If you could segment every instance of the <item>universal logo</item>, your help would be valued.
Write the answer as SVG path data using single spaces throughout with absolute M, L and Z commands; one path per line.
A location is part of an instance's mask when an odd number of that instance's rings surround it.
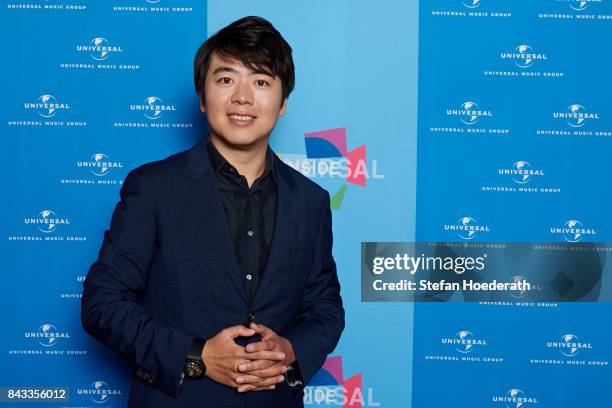
M 150 96 L 145 99 L 143 104 L 130 104 L 130 111 L 142 111 L 145 117 L 151 120 L 156 120 L 162 117 L 164 111 L 176 111 L 176 107 L 173 105 L 164 104 L 162 100 L 155 96 Z
M 541 287 L 539 285 L 530 283 L 524 276 L 516 275 L 511 278 L 510 282 L 515 284 L 519 284 L 521 282 L 529 283 L 531 290 L 541 290 Z M 529 291 L 525 288 L 509 292 L 512 297 L 516 299 L 521 299 L 525 297 Z
M 547 55 L 542 53 L 535 52 L 533 48 L 529 45 L 525 44 L 521 44 L 516 47 L 513 52 L 509 53 L 505 52 L 500 55 L 501 59 L 513 61 L 517 67 L 525 69 L 525 68 L 529 68 L 534 65 L 538 61 L 547 60 Z
M 38 226 L 38 230 L 44 233 L 48 234 L 52 233 L 56 231 L 58 225 L 70 225 L 70 220 L 66 218 L 62 218 L 58 217 L 54 211 L 46 209 L 38 213 L 38 217 L 32 218 L 25 218 L 24 221 L 25 224 L 32 224 Z
M 111 45 L 107 39 L 101 37 L 97 37 L 92 39 L 88 45 L 77 45 L 76 48 L 77 52 L 87 52 L 91 58 L 97 61 L 104 61 L 108 59 L 111 54 L 122 53 L 123 51 L 122 47 L 118 46 Z
M 559 2 L 568 4 L 569 7 L 573 10 L 578 11 L 582 11 L 586 10 L 590 3 L 602 3 L 602 0 L 556 0 Z
M 36 102 L 28 102 L 24 103 L 24 108 L 27 110 L 36 110 L 39 115 L 44 118 L 51 118 L 55 116 L 58 111 L 70 109 L 72 107 L 67 103 L 59 103 L 53 95 L 45 94 L 39 97 Z
M 480 225 L 474 218 L 470 217 L 461 217 L 456 224 L 444 224 L 444 231 L 456 231 L 459 237 L 464 240 L 471 240 L 475 238 L 480 232 L 490 232 L 490 227 L 486 225 Z
M 481 0 L 464 0 L 462 3 L 465 7 L 470 9 L 474 9 L 480 6 L 481 2 Z
M 89 161 L 77 161 L 77 167 L 82 168 L 89 168 L 92 174 L 99 177 L 103 177 L 109 174 L 111 169 L 124 168 L 121 162 L 112 161 L 106 154 L 102 153 L 97 153 L 92 155 Z
M 553 118 L 558 119 L 564 119 L 569 126 L 576 128 L 582 127 L 586 122 L 588 120 L 596 120 L 600 119 L 599 115 L 598 113 L 588 112 L 584 106 L 577 104 L 572 104 L 567 108 L 565 112 L 553 112 Z
M 569 357 L 573 357 L 577 355 L 581 349 L 592 349 L 592 344 L 590 343 L 580 341 L 576 335 L 569 333 L 571 334 L 566 334 L 561 337 L 561 341 L 550 341 L 546 343 L 546 347 L 550 349 L 558 349 L 563 356 Z
M 446 344 L 453 345 L 458 352 L 465 354 L 471 353 L 476 347 L 487 346 L 487 341 L 483 339 L 475 338 L 471 331 L 463 330 L 458 332 L 454 338 L 442 338 L 441 340 L 442 344 Z
M 481 109 L 477 103 L 469 101 L 463 103 L 459 109 L 446 109 L 446 115 L 450 117 L 458 117 L 463 124 L 468 125 L 474 125 L 478 122 L 481 117 L 492 117 L 493 113 L 489 110 Z
M 97 404 L 101 404 L 106 403 L 111 400 L 113 396 L 119 396 L 124 395 L 120 389 L 110 387 L 106 382 L 99 380 L 91 384 L 90 388 L 77 389 L 77 395 L 84 396 L 89 396 L 91 401 Z
M 500 403 L 496 406 L 501 406 L 501 403 L 505 404 L 505 407 L 512 408 L 524 408 L 528 405 L 534 404 L 539 404 L 539 400 L 535 397 L 527 394 L 521 390 L 516 388 L 514 388 L 507 391 L 505 395 L 498 396 L 494 395 L 491 400 L 495 403 Z
M 62 339 L 69 339 L 71 335 L 67 332 L 62 332 L 58 331 L 54 325 L 46 323 L 40 326 L 37 332 L 25 332 L 25 338 L 30 338 L 37 339 L 40 345 L 46 347 L 52 347 L 56 345 Z
M 513 164 L 511 168 L 502 169 L 498 169 L 498 174 L 503 175 L 508 175 L 512 176 L 513 181 L 518 184 L 526 184 L 530 182 L 534 178 L 532 177 L 544 176 L 544 171 L 540 169 L 534 169 L 530 163 L 525 161 L 518 161 Z
M 585 227 L 581 221 L 572 219 L 565 222 L 561 228 L 551 227 L 550 230 L 551 234 L 557 235 L 561 235 L 564 237 L 565 241 L 574 243 L 582 241 L 584 237 L 590 237 L 598 234 L 595 229 Z

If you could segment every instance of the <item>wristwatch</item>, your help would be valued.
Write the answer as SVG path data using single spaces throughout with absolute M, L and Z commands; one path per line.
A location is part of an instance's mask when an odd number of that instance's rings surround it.
M 204 346 L 206 340 L 200 338 L 196 338 L 193 342 L 190 350 L 188 355 L 187 355 L 183 369 L 185 376 L 192 379 L 200 379 L 204 377 L 206 371 L 206 367 L 201 357 Z

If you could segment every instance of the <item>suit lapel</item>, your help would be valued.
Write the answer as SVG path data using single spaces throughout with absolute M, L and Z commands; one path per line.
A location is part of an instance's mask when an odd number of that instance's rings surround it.
M 221 202 L 219 194 L 204 142 L 202 141 L 187 153 L 191 162 L 185 171 L 190 179 L 189 187 L 186 192 L 186 198 L 190 207 L 194 214 L 200 228 L 218 256 L 222 266 L 228 274 L 237 290 L 245 302 L 247 301 L 246 292 L 227 225 L 226 218 Z
M 257 301 L 261 299 L 270 283 L 274 279 L 274 275 L 278 272 L 278 265 L 285 251 L 288 239 L 287 237 L 291 227 L 291 220 L 294 220 L 295 184 L 289 171 L 286 164 L 282 163 L 280 159 L 276 156 L 275 161 L 277 174 L 279 174 L 277 188 L 277 203 L 273 236 L 265 268 L 260 282 L 254 296 L 253 303 L 255 306 Z

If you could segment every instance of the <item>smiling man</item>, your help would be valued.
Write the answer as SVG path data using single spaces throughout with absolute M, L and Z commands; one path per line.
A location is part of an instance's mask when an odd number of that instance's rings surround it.
M 136 169 L 127 175 L 97 260 L 91 267 L 85 281 L 82 302 L 82 323 L 90 334 L 136 366 L 129 402 L 130 407 L 302 407 L 303 389 L 336 346 L 344 326 L 344 314 L 332 248 L 331 216 L 328 193 L 277 158 L 267 144 L 278 118 L 286 113 L 287 99 L 294 86 L 294 69 L 290 46 L 267 20 L 248 16 L 233 23 L 209 38 L 198 50 L 194 63 L 194 77 L 202 111 L 207 117 L 211 132 L 191 149 Z

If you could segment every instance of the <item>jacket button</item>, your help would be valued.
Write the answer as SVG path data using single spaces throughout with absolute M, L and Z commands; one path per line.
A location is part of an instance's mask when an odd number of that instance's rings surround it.
M 250 322 L 254 322 L 256 317 L 254 312 L 249 312 L 248 315 L 248 319 Z

